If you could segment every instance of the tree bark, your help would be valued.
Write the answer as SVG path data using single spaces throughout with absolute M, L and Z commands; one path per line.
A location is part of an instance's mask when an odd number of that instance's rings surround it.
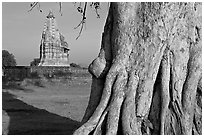
M 111 3 L 102 38 L 101 48 L 98 57 L 90 64 L 89 71 L 93 76 L 91 93 L 89 103 L 82 121 L 82 126 L 77 129 L 74 134 L 130 134 L 202 134 L 202 67 L 201 61 L 202 37 L 201 29 L 202 27 L 202 7 L 201 3 Z

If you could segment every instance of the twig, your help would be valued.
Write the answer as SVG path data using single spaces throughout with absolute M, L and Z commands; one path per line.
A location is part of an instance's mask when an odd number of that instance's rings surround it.
M 82 23 L 81 28 L 79 34 L 76 39 L 77 40 L 80 36 L 82 32 L 83 28 L 84 25 Z
M 62 2 L 59 2 L 59 7 L 60 7 L 59 11 L 62 17 Z
M 100 9 L 100 3 L 98 2 L 92 2 L 90 5 L 90 7 L 94 7 L 96 15 L 97 15 L 97 18 L 100 18 L 100 16 L 98 12 L 98 9 Z
M 76 29 L 81 26 L 81 28 L 79 34 L 76 39 L 77 40 L 80 36 L 82 32 L 84 25 L 86 22 L 85 23 L 86 19 L 86 14 L 87 2 L 85 2 L 85 4 L 84 8 L 81 22 L 73 29 Z
M 36 7 L 39 2 L 34 2 L 31 4 L 31 8 L 27 11 L 29 12 L 35 7 Z
M 98 9 L 95 9 L 95 11 L 98 19 L 99 17 L 100 19 L 100 16 L 98 12 Z
M 38 9 L 41 13 L 42 12 L 41 8 L 39 7 L 41 7 L 39 1 L 38 3 Z

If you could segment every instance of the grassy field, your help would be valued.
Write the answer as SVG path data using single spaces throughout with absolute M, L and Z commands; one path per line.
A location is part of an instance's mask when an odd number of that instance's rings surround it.
M 91 77 L 76 78 L 67 79 L 69 80 L 61 79 L 54 79 L 45 81 L 34 80 L 28 79 L 21 82 L 10 82 L 6 84 L 3 84 L 2 95 L 2 109 L 3 107 L 2 116 L 2 133 L 5 134 L 21 135 L 22 134 L 27 135 L 31 135 L 70 134 L 78 127 L 83 116 L 88 103 L 90 93 L 91 83 Z

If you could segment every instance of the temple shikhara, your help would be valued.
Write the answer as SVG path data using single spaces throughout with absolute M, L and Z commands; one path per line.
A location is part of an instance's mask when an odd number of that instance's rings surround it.
M 64 36 L 60 33 L 56 22 L 55 17 L 52 12 L 53 11 L 50 11 L 46 18 L 46 22 L 45 23 L 40 46 L 40 64 L 39 62 L 38 66 L 70 66 L 69 61 L 69 46 L 67 42 L 65 40 Z

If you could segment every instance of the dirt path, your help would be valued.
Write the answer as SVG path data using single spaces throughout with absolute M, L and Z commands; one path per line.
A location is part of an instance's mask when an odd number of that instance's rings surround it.
M 85 111 L 88 102 L 90 91 L 91 79 L 85 80 L 77 81 L 67 84 L 59 84 L 55 83 L 51 84 L 48 84 L 44 87 L 39 87 L 30 85 L 25 87 L 15 88 L 3 88 L 2 97 L 2 107 L 3 109 L 2 114 L 2 126 L 3 134 L 10 134 L 17 135 L 21 134 L 32 135 L 32 134 L 37 135 L 62 134 L 72 134 L 73 130 L 78 127 Z

